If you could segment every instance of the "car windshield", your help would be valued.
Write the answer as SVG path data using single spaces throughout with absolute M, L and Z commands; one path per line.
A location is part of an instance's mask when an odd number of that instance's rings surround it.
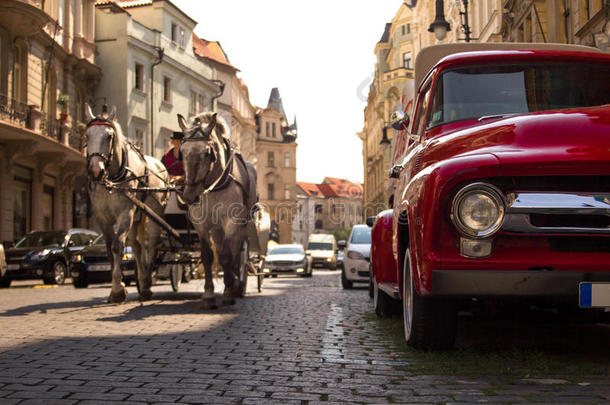
M 503 65 L 460 68 L 444 72 L 435 86 L 431 107 L 427 120 L 427 128 L 457 121 L 477 119 L 487 116 L 499 116 L 569 108 L 596 106 L 610 104 L 610 66 L 599 64 L 571 63 L 535 63 L 526 65 Z
M 357 227 L 353 229 L 352 235 L 350 241 L 351 244 L 371 244 L 371 228 L 367 226 L 365 227 Z
M 310 250 L 331 250 L 334 248 L 333 247 L 332 243 L 314 242 L 310 242 L 307 249 Z
M 105 240 L 103 235 L 101 234 L 91 243 L 94 245 L 103 245 L 105 244 Z
M 51 231 L 44 232 L 33 232 L 26 235 L 20 240 L 15 244 L 15 248 L 25 248 L 60 247 L 64 242 L 66 234 L 65 232 Z
M 270 255 L 291 254 L 300 254 L 304 253 L 302 247 L 296 246 L 286 246 L 282 247 L 277 247 L 270 251 Z

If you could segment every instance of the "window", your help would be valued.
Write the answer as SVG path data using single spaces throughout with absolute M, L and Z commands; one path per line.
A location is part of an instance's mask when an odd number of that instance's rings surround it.
M 274 185 L 273 183 L 269 183 L 267 188 L 268 200 L 274 200 Z
M 284 198 L 286 200 L 290 200 L 291 196 L 290 187 L 289 185 L 285 185 L 285 189 Z
M 415 116 L 414 124 L 413 125 L 412 130 L 414 134 L 421 134 L 423 130 L 424 117 L 428 104 L 430 94 L 431 86 L 429 85 L 420 97 Z
M 268 122 L 266 122 L 266 136 L 269 137 L 270 137 L 270 123 Z
M 163 80 L 163 101 L 167 103 L 171 103 L 171 79 L 168 77 L 164 77 Z
M 171 25 L 171 34 L 170 32 L 172 42 L 176 43 L 178 39 L 178 28 L 177 24 L 173 23 Z
M 190 96 L 191 94 L 190 101 L 190 106 L 189 111 L 190 115 L 196 115 L 197 113 L 197 104 L 198 96 L 196 92 L 192 90 L 191 89 Z
M 402 35 L 404 36 L 406 33 L 406 26 L 404 25 L 401 26 Z
M 322 220 L 316 220 L 315 223 L 315 229 L 323 229 L 323 224 Z
M 184 28 L 180 27 L 179 30 L 179 34 L 178 43 L 181 48 L 184 48 L 186 44 L 186 39 L 185 32 Z
M 290 164 L 290 153 L 286 152 L 284 157 L 285 159 L 285 167 L 287 168 L 291 167 Z
M 275 138 L 276 138 L 276 123 L 274 123 L 276 122 L 272 123 L 272 137 Z
M 205 109 L 205 97 L 201 94 L 199 94 L 198 97 L 198 113 L 203 112 Z
M 275 167 L 274 156 L 274 152 L 270 151 L 269 151 L 267 155 L 268 161 L 268 167 Z
M 27 53 L 24 45 L 16 45 L 14 48 L 14 61 L 13 84 L 13 98 L 19 102 L 26 102 L 26 79 L 27 81 L 26 67 Z
M 407 24 L 406 27 L 407 27 L 406 30 L 407 34 L 410 34 L 411 30 L 410 24 Z
M 320 215 L 323 211 L 323 207 L 322 204 L 316 204 L 315 207 L 315 212 L 316 214 L 320 213 Z
M 135 63 L 135 71 L 134 88 L 140 91 L 144 91 L 144 79 L 143 75 L 144 73 L 143 69 L 143 65 L 139 63 Z
M 411 69 L 411 63 L 412 57 L 410 52 L 408 52 L 403 54 L 403 64 L 404 68 Z
M 144 135 L 144 130 L 137 128 L 135 130 L 134 144 L 139 147 L 142 148 L 143 148 Z

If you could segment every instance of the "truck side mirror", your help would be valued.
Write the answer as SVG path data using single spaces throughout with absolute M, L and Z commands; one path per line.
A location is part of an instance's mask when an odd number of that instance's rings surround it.
M 396 130 L 401 130 L 406 129 L 409 124 L 410 120 L 409 116 L 402 111 L 401 110 L 397 110 L 392 113 L 392 114 L 390 119 L 392 128 Z

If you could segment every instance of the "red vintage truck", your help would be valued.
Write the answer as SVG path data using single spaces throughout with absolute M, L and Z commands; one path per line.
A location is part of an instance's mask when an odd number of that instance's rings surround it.
M 473 299 L 505 299 L 566 305 L 601 311 L 610 304 L 610 56 L 588 47 L 556 44 L 470 44 L 433 45 L 420 51 L 415 64 L 415 106 L 413 118 L 399 112 L 393 125 L 403 137 L 404 150 L 399 151 L 390 173 L 394 187 L 391 226 L 387 225 L 388 212 L 379 215 L 373 230 L 372 265 L 374 290 L 385 295 L 375 301 L 382 307 L 392 295 L 402 301 L 405 339 L 412 347 L 439 349 L 451 347 L 456 339 L 457 304 Z M 389 242 L 395 264 L 393 268 L 380 263 L 379 251 L 389 251 Z

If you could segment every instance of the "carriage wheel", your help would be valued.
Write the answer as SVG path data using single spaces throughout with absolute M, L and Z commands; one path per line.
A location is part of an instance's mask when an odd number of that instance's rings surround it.
M 170 280 L 173 292 L 178 292 L 181 284 L 184 270 L 183 266 L 179 264 L 173 264 L 170 269 Z
M 244 297 L 247 289 L 248 273 L 249 248 L 248 241 L 244 240 L 240 251 L 239 258 L 239 272 L 238 276 L 239 288 L 239 297 Z

